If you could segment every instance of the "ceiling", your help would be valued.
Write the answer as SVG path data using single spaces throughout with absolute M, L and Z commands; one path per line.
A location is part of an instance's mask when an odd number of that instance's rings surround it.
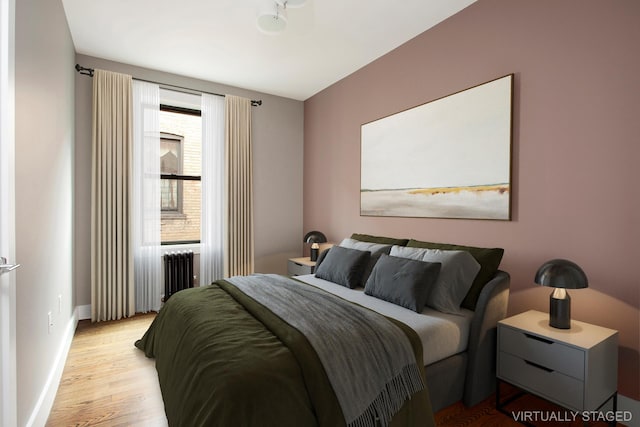
M 302 8 L 288 8 L 288 25 L 284 32 L 273 35 L 261 33 L 256 25 L 259 0 L 62 0 L 75 47 L 78 53 L 300 100 L 308 98 L 468 6 L 476 0 L 406 0 L 402 2 L 375 0 L 308 0 Z

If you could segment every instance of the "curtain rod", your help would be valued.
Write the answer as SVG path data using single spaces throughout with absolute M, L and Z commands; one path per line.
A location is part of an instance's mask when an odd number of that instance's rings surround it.
M 184 92 L 193 94 L 195 92 L 224 97 L 226 95 L 216 93 L 203 91 L 179 86 L 166 84 L 154 81 L 146 80 L 137 78 L 133 78 L 136 80 L 151 83 L 157 84 L 163 88 L 180 89 Z M 87 68 L 80 65 L 76 63 L 75 68 L 79 74 L 88 76 L 93 77 L 94 73 L 94 68 Z M 262 100 L 251 100 L 251 106 L 258 106 L 262 105 Z

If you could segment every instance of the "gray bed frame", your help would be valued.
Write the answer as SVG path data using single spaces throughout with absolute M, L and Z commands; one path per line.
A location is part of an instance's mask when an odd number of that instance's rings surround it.
M 497 322 L 506 317 L 510 283 L 510 277 L 508 273 L 498 270 L 494 277 L 484 286 L 478 298 L 469 334 L 469 343 L 466 351 L 426 366 L 426 378 L 432 405 L 434 412 L 461 400 L 467 406 L 473 406 L 488 397 L 495 391 L 496 371 L 496 340 Z

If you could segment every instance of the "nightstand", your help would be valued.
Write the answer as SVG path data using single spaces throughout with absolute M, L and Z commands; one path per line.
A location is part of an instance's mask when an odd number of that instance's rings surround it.
M 291 276 L 303 275 L 308 274 L 313 274 L 315 269 L 316 262 L 310 260 L 310 257 L 302 257 L 298 258 L 290 258 L 288 261 L 288 274 Z
M 613 411 L 617 410 L 618 331 L 573 320 L 571 322 L 571 329 L 559 329 L 549 326 L 549 314 L 532 310 L 498 321 L 496 407 L 503 412 L 502 408 L 508 402 L 500 402 L 499 390 L 501 381 L 509 383 L 525 391 L 536 395 L 572 411 L 596 411 L 603 407 L 609 400 L 613 400 Z

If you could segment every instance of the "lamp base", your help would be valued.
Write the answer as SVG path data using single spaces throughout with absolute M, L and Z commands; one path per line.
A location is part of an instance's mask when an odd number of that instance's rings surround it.
M 313 261 L 317 261 L 317 260 L 319 253 L 319 244 L 315 242 L 313 243 L 312 243 L 310 251 L 310 260 Z
M 571 329 L 571 301 L 568 293 L 564 292 L 564 298 L 559 298 L 555 291 L 550 295 L 549 324 L 552 327 L 560 329 Z

